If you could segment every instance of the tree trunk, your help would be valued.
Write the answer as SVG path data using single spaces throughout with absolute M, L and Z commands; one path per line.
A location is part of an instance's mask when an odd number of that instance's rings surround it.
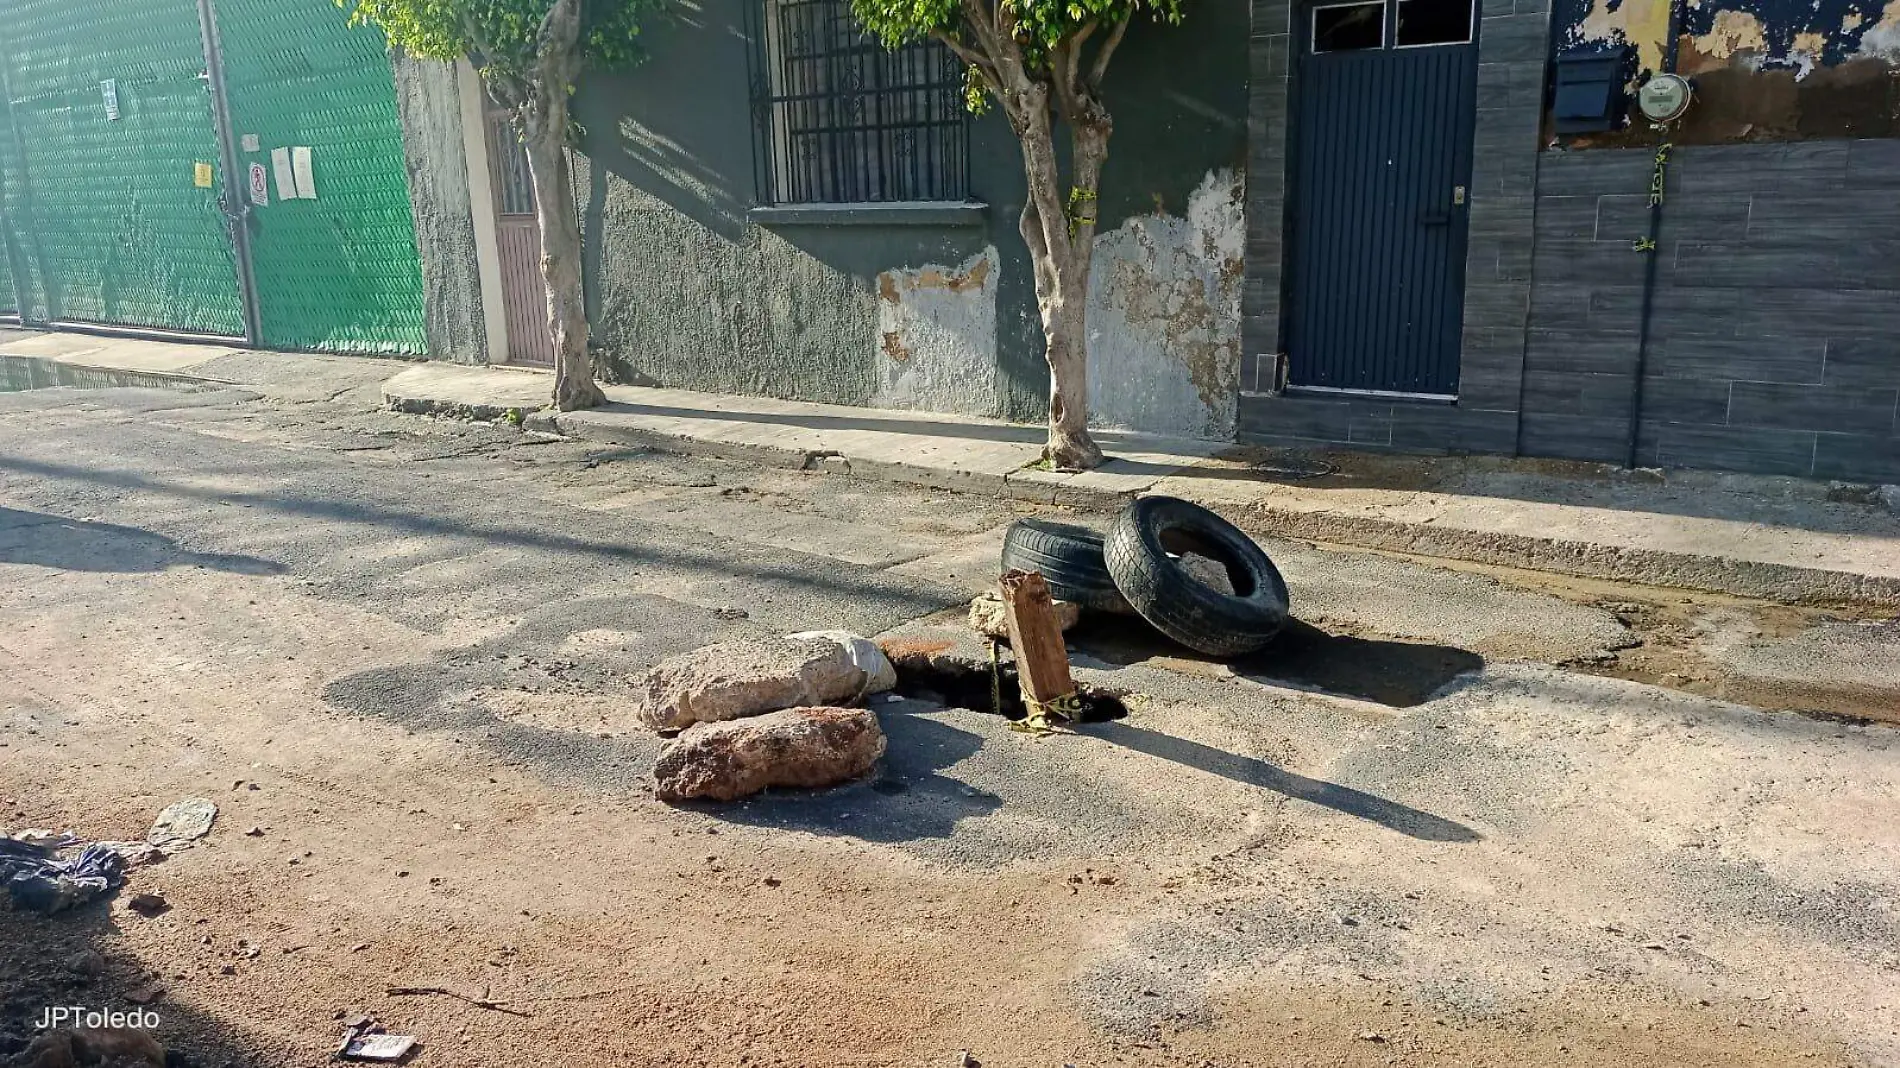
M 1086 343 L 1086 266 L 1080 278 L 1065 277 L 1065 271 L 1057 270 L 1056 297 L 1043 307 L 1047 362 L 1050 368 L 1049 421 L 1045 456 L 1056 469 L 1079 470 L 1095 467 L 1105 459 L 1103 453 L 1088 430 L 1088 377 Z
M 1030 253 L 1050 372 L 1049 419 L 1044 458 L 1057 469 L 1087 469 L 1101 464 L 1103 455 L 1088 429 L 1086 305 L 1093 229 L 1093 188 L 1086 189 L 1081 207 L 1088 217 L 1086 223 L 1073 220 L 1062 194 L 1047 87 L 1033 83 L 1013 69 L 1008 76 L 1015 89 L 1001 94 L 1023 154 L 1028 193 L 1020 228 Z M 1092 170 L 1099 172 L 1099 157 Z
M 581 235 L 562 130 L 565 116 L 560 127 L 549 128 L 551 123 L 530 121 L 526 150 L 535 193 L 542 250 L 542 269 L 547 291 L 548 320 L 553 342 L 555 378 L 553 404 L 560 412 L 599 406 L 606 398 L 594 380 L 588 349 L 588 333 L 581 279 Z
M 588 348 L 588 332 L 581 277 L 581 235 L 568 158 L 565 149 L 568 120 L 568 79 L 558 63 L 529 87 L 528 99 L 519 111 L 529 169 L 535 193 L 542 252 L 542 270 L 547 290 L 548 319 L 553 343 L 555 379 L 552 403 L 557 410 L 570 411 L 598 406 L 607 399 L 594 380 Z

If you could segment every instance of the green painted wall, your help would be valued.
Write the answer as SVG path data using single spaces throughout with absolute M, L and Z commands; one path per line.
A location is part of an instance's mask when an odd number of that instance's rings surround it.
M 625 379 L 712 391 L 752 393 L 853 404 L 876 401 L 892 370 L 882 344 L 880 277 L 915 279 L 993 255 L 996 267 L 982 290 L 994 320 L 963 310 L 969 336 L 993 332 L 985 368 L 970 367 L 968 394 L 935 407 L 1036 420 L 1046 411 L 1047 374 L 1026 254 L 1016 228 L 1025 190 L 1017 144 L 999 114 L 973 123 L 972 193 L 989 206 L 982 224 L 968 227 L 757 225 L 746 214 L 756 204 L 747 49 L 741 0 L 711 0 L 686 24 L 654 28 L 647 36 L 652 59 L 631 72 L 589 76 L 579 88 L 576 115 L 587 131 L 577 177 L 585 227 L 588 304 L 601 359 Z M 1245 142 L 1248 12 L 1241 0 L 1214 0 L 1192 8 L 1184 29 L 1137 25 L 1116 58 L 1108 96 L 1117 124 L 1101 201 L 1105 234 L 1138 215 L 1185 215 L 1190 197 L 1215 171 L 1241 169 Z

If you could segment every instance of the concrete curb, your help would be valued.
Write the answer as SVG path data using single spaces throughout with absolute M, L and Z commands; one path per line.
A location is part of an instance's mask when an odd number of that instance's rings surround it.
M 1331 545 L 1649 585 L 1715 592 L 1791 604 L 1847 604 L 1900 609 L 1900 578 L 1710 555 L 1559 538 L 1551 538 L 1286 507 L 1211 496 L 1202 500 L 1251 533 Z M 717 441 L 599 421 L 585 412 L 559 413 L 499 403 L 466 402 L 392 393 L 385 385 L 383 399 L 391 409 L 408 413 L 500 422 L 520 419 L 523 426 L 587 440 L 909 485 L 943 491 L 980 494 L 1096 512 L 1111 512 L 1165 481 L 1169 490 L 1193 499 L 1192 466 L 1119 483 L 1115 489 L 1074 483 L 1074 477 L 1029 469 L 1000 473 L 848 456 L 833 451 Z M 0 384 L 14 388 L 130 386 L 181 390 L 246 389 L 245 384 L 174 371 L 131 370 L 39 356 L 0 354 Z
M 1158 474 L 1140 486 L 1119 491 L 1046 480 L 1046 473 L 1026 470 L 1002 474 L 848 456 L 832 450 L 810 450 L 768 445 L 722 442 L 597 421 L 587 412 L 562 413 L 545 410 L 525 416 L 525 427 L 559 433 L 577 439 L 648 448 L 673 454 L 702 456 L 956 492 L 982 494 L 1093 511 L 1116 510 L 1167 476 Z M 402 401 L 405 411 L 414 402 Z
M 1209 499 L 1249 533 L 1355 548 L 1649 585 L 1722 593 L 1789 604 L 1900 607 L 1900 579 L 1756 561 L 1273 507 Z M 855 460 L 840 455 L 768 446 L 723 443 L 589 421 L 584 413 L 541 412 L 527 416 L 525 425 L 584 440 L 643 447 L 681 455 L 697 455 L 958 492 L 980 493 L 1095 512 L 1113 512 L 1167 477 L 1158 475 L 1147 487 L 1117 491 L 1032 480 L 1025 471 L 1001 476 L 892 462 Z M 468 406 L 444 405 L 440 411 L 468 411 Z
M 831 450 L 807 450 L 778 446 L 721 442 L 616 424 L 604 424 L 588 418 L 586 412 L 562 413 L 542 410 L 525 418 L 527 427 L 560 433 L 578 439 L 649 448 L 673 454 L 699 456 L 903 484 L 955 492 L 1007 495 L 1010 489 L 1009 477 L 986 472 L 964 471 L 897 462 L 850 458 Z

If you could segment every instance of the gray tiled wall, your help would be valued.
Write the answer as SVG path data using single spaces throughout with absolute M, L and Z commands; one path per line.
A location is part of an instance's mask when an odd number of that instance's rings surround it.
M 1548 0 L 1483 0 L 1479 36 L 1479 112 L 1477 118 L 1459 398 L 1455 405 L 1393 401 L 1262 395 L 1270 385 L 1261 356 L 1280 352 L 1288 138 L 1289 32 L 1295 8 L 1293 0 L 1253 0 L 1249 142 L 1247 271 L 1243 300 L 1243 356 L 1239 418 L 1243 440 L 1279 444 L 1327 443 L 1403 450 L 1509 452 L 1515 447 L 1531 286 L 1533 224 L 1549 13 Z
M 1699 147 L 1675 150 L 1669 166 L 1637 453 L 1640 464 L 1718 468 L 1863 481 L 1900 481 L 1900 140 L 1866 140 Z M 1546 153 L 1539 171 L 1531 311 L 1524 370 L 1521 451 L 1528 454 L 1621 462 L 1625 458 L 1641 321 L 1643 255 L 1631 246 L 1648 228 L 1649 151 Z
M 1289 34 L 1293 0 L 1253 0 L 1249 55 L 1248 158 L 1247 201 L 1248 238 L 1242 304 L 1242 345 L 1241 388 L 1244 394 L 1268 386 L 1260 377 L 1261 355 L 1279 351 L 1283 258 L 1283 234 L 1288 144 Z

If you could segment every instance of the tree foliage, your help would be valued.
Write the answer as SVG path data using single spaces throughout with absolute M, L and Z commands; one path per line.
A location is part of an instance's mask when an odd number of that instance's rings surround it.
M 352 13 L 352 21 L 372 23 L 380 27 L 391 44 L 418 58 L 451 61 L 465 57 L 482 72 L 492 88 L 505 92 L 530 83 L 545 55 L 551 19 L 558 6 L 557 0 L 336 0 Z M 641 21 L 658 6 L 657 0 L 591 0 L 579 4 L 579 24 L 574 68 L 615 68 L 633 65 L 643 58 L 640 37 Z
M 1049 73 L 1052 57 L 1058 56 L 1069 42 L 1079 47 L 1104 27 L 1112 35 L 1143 12 L 1166 24 L 1179 24 L 1183 17 L 1182 0 L 1000 0 L 975 6 L 989 9 L 990 23 L 1008 25 L 1027 65 L 1038 72 Z M 972 57 L 969 50 L 982 45 L 980 34 L 965 16 L 974 13 L 966 0 L 853 0 L 853 10 L 864 28 L 892 48 L 931 36 L 952 44 L 967 63 Z M 980 70 L 987 63 L 972 63 Z

